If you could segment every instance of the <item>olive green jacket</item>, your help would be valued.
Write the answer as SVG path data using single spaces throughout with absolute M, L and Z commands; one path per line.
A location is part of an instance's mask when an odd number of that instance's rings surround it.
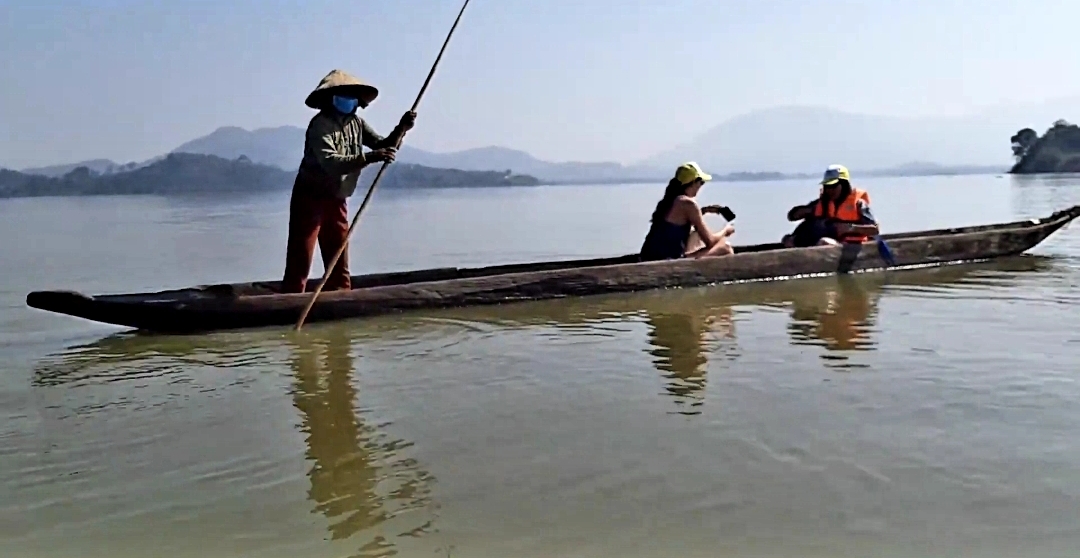
M 298 186 L 316 194 L 330 194 L 342 199 L 350 197 L 355 191 L 362 168 L 371 162 L 366 157 L 362 148 L 378 149 L 395 146 L 397 127 L 389 137 L 383 137 L 362 119 L 355 115 L 344 115 L 332 110 L 323 110 L 314 116 L 307 127 L 304 151 L 297 178 Z

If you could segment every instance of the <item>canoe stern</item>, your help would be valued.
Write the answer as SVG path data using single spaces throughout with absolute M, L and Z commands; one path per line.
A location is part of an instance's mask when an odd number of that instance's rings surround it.
M 82 317 L 80 313 L 90 312 L 94 305 L 95 301 L 93 297 L 74 291 L 33 291 L 26 296 L 26 303 L 29 307 L 46 311 Z
M 127 303 L 108 299 L 112 297 L 96 297 L 73 291 L 33 291 L 26 296 L 26 304 L 31 308 L 80 318 L 96 322 L 139 329 L 157 329 L 175 319 L 176 308 L 169 305 L 146 303 Z

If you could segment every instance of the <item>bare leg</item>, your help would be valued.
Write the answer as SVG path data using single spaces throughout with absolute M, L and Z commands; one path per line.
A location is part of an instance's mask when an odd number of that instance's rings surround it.
M 687 240 L 685 252 L 688 254 L 695 252 L 705 247 L 705 245 L 697 231 L 691 230 Z
M 697 258 L 713 256 L 721 256 L 735 254 L 727 238 L 735 231 L 726 227 L 721 232 L 713 234 L 713 246 L 708 249 L 696 231 L 691 231 L 687 244 L 686 255 L 691 258 Z
M 734 255 L 734 251 L 729 242 L 725 239 L 721 239 L 710 248 L 703 248 L 693 253 L 688 253 L 686 256 L 694 259 L 706 257 Z

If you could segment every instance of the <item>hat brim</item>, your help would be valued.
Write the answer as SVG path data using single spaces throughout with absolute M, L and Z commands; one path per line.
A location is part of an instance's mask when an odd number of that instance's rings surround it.
M 321 110 L 328 105 L 333 96 L 337 95 L 353 97 L 365 104 L 370 104 L 376 99 L 379 93 L 378 89 L 372 86 L 366 85 L 350 84 L 348 85 L 340 85 L 319 90 L 314 91 L 306 98 L 305 103 L 308 107 Z

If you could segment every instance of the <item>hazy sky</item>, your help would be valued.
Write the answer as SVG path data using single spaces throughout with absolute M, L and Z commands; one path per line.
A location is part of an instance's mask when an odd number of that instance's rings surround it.
M 513 146 L 551 160 L 613 160 L 631 162 L 668 148 L 734 115 L 776 104 L 816 104 L 852 111 L 896 115 L 956 114 L 1000 103 L 1025 102 L 1080 93 L 1080 64 L 1074 56 L 1080 3 L 1075 0 L 663 0 L 472 0 L 422 104 L 416 128 L 405 141 L 413 146 L 439 151 L 491 145 Z M 18 168 L 104 157 L 122 162 L 147 159 L 225 124 L 251 128 L 305 124 L 313 113 L 303 105 L 303 98 L 331 68 L 341 67 L 381 87 L 381 96 L 365 115 L 378 128 L 386 132 L 413 100 L 461 4 L 456 0 L 186 0 L 0 0 L 0 166 Z

